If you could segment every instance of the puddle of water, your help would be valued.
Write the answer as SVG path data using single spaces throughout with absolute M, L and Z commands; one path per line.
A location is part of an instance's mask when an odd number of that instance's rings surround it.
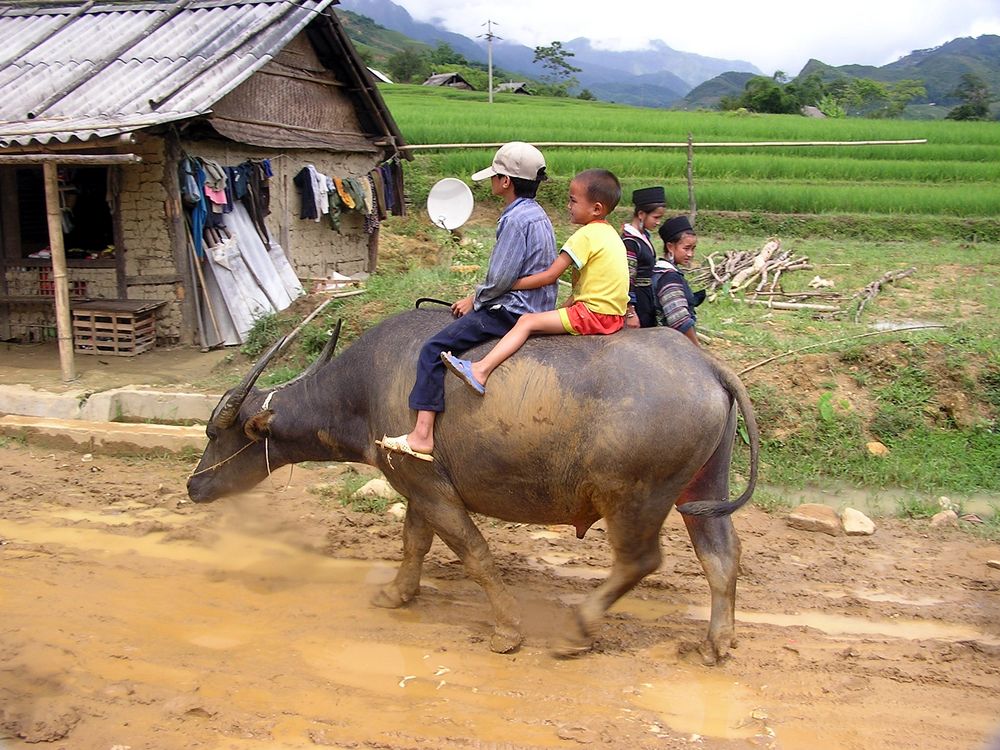
M 598 567 L 568 565 L 566 560 L 573 559 L 575 555 L 564 553 L 552 553 L 533 558 L 525 558 L 525 564 L 535 570 L 541 570 L 553 575 L 566 578 L 574 578 L 588 580 L 602 580 L 608 576 L 609 571 Z
M 176 521 L 185 517 L 165 509 L 145 506 L 123 507 L 101 511 L 89 511 L 77 509 L 61 508 L 50 510 L 47 514 L 52 517 L 61 519 L 76 523 L 84 522 L 115 526 L 126 526 L 149 520 Z
M 860 589 L 844 590 L 839 587 L 827 586 L 816 586 L 810 588 L 811 591 L 832 599 L 841 599 L 849 596 L 855 598 L 873 602 L 892 603 L 908 606 L 931 606 L 946 603 L 946 599 L 926 597 L 912 598 L 877 590 Z
M 810 627 L 831 636 L 883 636 L 908 640 L 932 640 L 955 641 L 974 640 L 991 645 L 1000 645 L 1000 638 L 964 625 L 897 618 L 891 619 L 868 619 L 811 611 L 790 614 L 753 612 L 737 610 L 735 619 L 739 622 L 774 625 L 781 627 Z M 707 621 L 709 617 L 709 609 L 705 607 L 666 605 L 660 602 L 625 597 L 615 604 L 611 611 L 626 612 L 641 619 L 654 620 L 663 617 L 683 617 Z
M 746 688 L 726 675 L 705 670 L 699 671 L 679 670 L 666 681 L 643 685 L 632 699 L 637 706 L 656 712 L 668 726 L 675 731 L 688 735 L 694 734 L 732 740 L 753 737 L 761 728 L 761 723 L 750 718 L 757 705 L 756 697 Z
M 44 545 L 55 545 L 98 552 L 103 556 L 122 554 L 138 554 L 146 557 L 204 564 L 225 571 L 242 571 L 266 578 L 306 583 L 335 582 L 361 579 L 368 583 L 379 584 L 392 579 L 396 565 L 387 563 L 373 563 L 331 558 L 281 542 L 231 531 L 213 532 L 211 547 L 176 539 L 166 542 L 166 532 L 155 532 L 139 537 L 122 536 L 91 528 L 72 526 L 50 526 L 43 523 L 24 523 L 0 520 L 0 536 L 12 541 Z M 82 517 L 104 518 L 99 514 L 78 513 Z

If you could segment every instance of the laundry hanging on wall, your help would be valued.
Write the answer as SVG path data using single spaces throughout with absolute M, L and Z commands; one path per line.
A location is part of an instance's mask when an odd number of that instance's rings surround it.
M 284 310 L 304 291 L 282 247 L 269 234 L 265 220 L 270 211 L 269 179 L 273 176 L 269 160 L 248 160 L 236 166 L 222 166 L 216 161 L 183 155 L 180 166 L 181 192 L 189 228 L 189 245 L 201 284 L 197 301 L 202 344 L 206 346 L 243 344 L 256 320 L 265 315 Z
M 339 232 L 341 218 L 344 211 L 354 211 L 364 216 L 365 233 L 372 234 L 378 230 L 381 221 L 389 215 L 405 216 L 402 165 L 396 156 L 364 175 L 358 176 L 334 176 L 321 173 L 311 164 L 306 164 L 292 179 L 299 192 L 300 200 L 299 218 L 319 222 L 326 217 L 332 229 Z

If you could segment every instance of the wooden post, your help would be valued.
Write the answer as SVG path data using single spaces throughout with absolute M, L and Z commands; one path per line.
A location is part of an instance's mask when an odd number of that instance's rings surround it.
M 693 165 L 694 153 L 693 138 L 691 133 L 689 133 L 687 143 L 687 177 L 689 201 L 689 220 L 693 226 L 695 223 L 697 212 L 694 186 L 693 175 Z
M 57 174 L 57 164 L 53 161 L 44 161 L 43 168 L 49 240 L 54 280 L 55 304 L 60 362 L 63 382 L 68 382 L 76 379 L 67 272 Z
M 187 229 L 180 194 L 177 172 L 182 150 L 179 138 L 174 130 L 164 136 L 165 149 L 162 183 L 166 197 L 164 204 L 175 265 L 180 280 L 176 293 L 181 308 L 182 324 L 180 334 L 180 344 L 191 345 L 195 342 L 195 328 L 201 324 L 196 318 L 193 295 L 197 293 L 194 283 L 194 278 L 188 257 Z

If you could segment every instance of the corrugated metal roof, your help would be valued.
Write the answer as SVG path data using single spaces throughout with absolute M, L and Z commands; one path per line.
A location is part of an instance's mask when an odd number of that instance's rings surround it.
M 113 135 L 204 114 L 219 100 L 267 63 L 319 13 L 337 0 L 160 0 L 101 2 L 79 0 L 72 2 L 0 2 L 0 146 L 39 144 Z

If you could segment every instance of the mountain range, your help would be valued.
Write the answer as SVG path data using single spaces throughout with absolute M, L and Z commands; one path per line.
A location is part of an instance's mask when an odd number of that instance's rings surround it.
M 749 78 L 762 73 L 747 61 L 718 59 L 673 49 L 659 40 L 645 49 L 618 52 L 601 49 L 589 38 L 576 38 L 562 44 L 573 56 L 569 61 L 582 70 L 575 75 L 581 88 L 589 90 L 597 99 L 639 106 L 689 109 L 716 108 L 722 96 L 739 96 Z M 831 66 L 812 58 L 795 78 L 818 74 L 826 81 L 842 77 L 866 78 L 887 83 L 916 78 L 924 84 L 927 94 L 923 104 L 951 105 L 957 102 L 952 94 L 965 72 L 978 75 L 995 95 L 1000 94 L 1000 36 L 986 35 L 975 38 L 960 38 L 931 49 L 918 50 L 881 67 L 858 65 Z M 412 40 L 433 46 L 443 42 L 472 62 L 486 63 L 487 49 L 485 38 L 473 39 L 412 18 L 408 11 L 390 0 L 341 0 L 337 8 L 364 16 L 397 35 L 387 43 L 383 37 L 380 44 L 389 54 Z M 537 81 L 545 72 L 534 60 L 534 48 L 500 39 L 493 43 L 493 62 L 496 67 Z
M 665 107 L 682 98 L 695 86 L 727 71 L 741 71 L 760 75 L 759 70 L 749 62 L 714 58 L 675 50 L 659 41 L 642 50 L 619 52 L 600 49 L 589 39 L 577 38 L 563 43 L 563 47 L 574 54 L 569 62 L 583 70 L 575 75 L 581 88 L 588 89 L 597 99 L 650 107 Z M 366 16 L 385 28 L 430 45 L 445 43 L 471 61 L 486 63 L 487 49 L 485 38 L 474 40 L 462 35 L 444 30 L 436 25 L 414 20 L 406 9 L 389 0 L 341 0 L 337 8 Z M 533 63 L 534 48 L 500 39 L 493 44 L 493 61 L 495 66 L 532 79 L 538 79 L 545 73 L 540 65 Z

